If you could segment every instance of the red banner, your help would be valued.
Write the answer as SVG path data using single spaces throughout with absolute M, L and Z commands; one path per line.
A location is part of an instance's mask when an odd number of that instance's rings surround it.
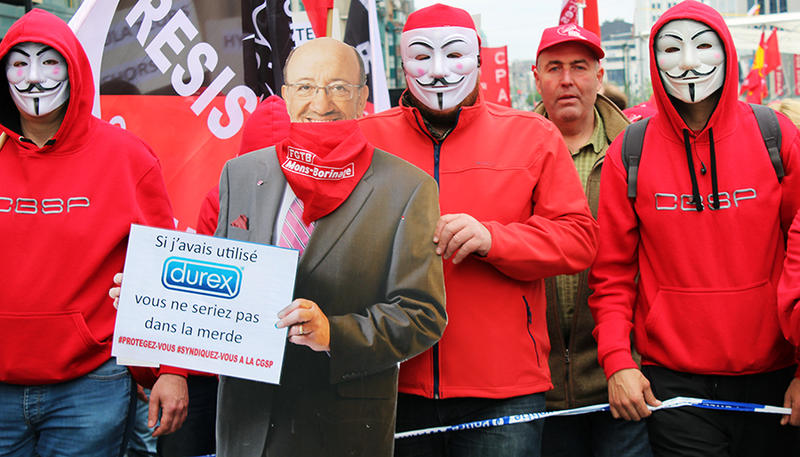
M 198 96 L 186 97 L 151 95 L 101 95 L 101 102 L 103 109 L 102 118 L 135 133 L 145 140 L 158 155 L 179 230 L 194 229 L 201 202 L 211 188 L 219 182 L 220 171 L 227 160 L 236 156 L 239 150 L 241 132 L 237 132 L 233 137 L 224 140 L 217 137 L 207 128 L 205 119 L 193 114 L 190 108 Z M 217 96 L 209 105 L 222 108 L 225 102 L 225 96 Z
M 785 82 L 783 68 L 779 67 L 774 71 L 774 76 L 775 90 L 776 96 L 783 97 L 785 94 L 784 86 Z
M 481 47 L 481 86 L 483 95 L 486 101 L 511 107 L 508 61 L 507 60 L 507 46 L 492 48 Z
M 793 54 L 794 80 L 794 95 L 800 96 L 800 54 Z
M 272 78 L 245 77 L 245 69 L 254 70 L 264 55 L 245 51 L 243 41 L 254 40 L 253 44 L 277 49 L 291 46 L 288 30 L 283 30 L 282 37 L 268 41 L 269 34 L 264 30 L 244 32 L 244 26 L 270 23 L 264 2 L 251 11 L 241 7 L 248 2 L 216 2 L 204 0 L 164 0 L 157 9 L 144 0 L 98 1 L 84 3 L 79 12 L 83 11 L 76 33 L 87 48 L 99 85 L 100 117 L 129 130 L 150 145 L 159 158 L 179 229 L 193 231 L 198 217 L 198 211 L 209 190 L 216 186 L 224 162 L 239 152 L 242 126 L 259 102 L 255 91 L 266 93 L 263 83 Z
M 568 24 L 578 24 L 578 0 L 564 0 L 560 14 L 559 25 Z
M 598 4 L 597 0 L 585 0 L 585 8 L 583 12 L 583 27 L 588 30 L 594 32 L 597 36 L 601 36 L 599 21 Z

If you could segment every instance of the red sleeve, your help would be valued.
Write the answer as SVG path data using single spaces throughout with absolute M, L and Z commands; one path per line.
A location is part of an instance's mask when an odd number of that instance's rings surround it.
M 136 187 L 136 198 L 138 209 L 138 223 L 147 226 L 174 229 L 175 225 L 172 209 L 160 166 L 157 161 L 140 179 Z
M 784 234 L 787 234 L 790 225 L 797 212 L 800 207 L 800 133 L 793 123 L 783 115 L 778 113 L 782 137 L 782 144 L 781 153 L 785 176 L 781 182 L 782 191 L 781 214 L 781 226 Z
M 196 230 L 198 234 L 207 235 L 213 235 L 216 230 L 219 212 L 219 187 L 217 186 L 210 190 L 201 205 L 196 226 Z
M 152 388 L 158 378 L 162 374 L 175 374 L 186 378 L 190 372 L 188 370 L 176 367 L 166 366 L 162 366 L 158 368 L 133 366 L 129 366 L 128 368 L 135 382 L 145 388 Z
M 784 268 L 777 287 L 777 296 L 779 321 L 785 338 L 797 347 L 800 346 L 800 308 L 798 304 L 800 297 L 800 211 L 800 146 L 800 136 L 797 129 L 789 119 L 778 112 L 781 130 L 783 146 L 781 152 L 785 175 L 781 183 L 782 190 L 781 213 L 781 227 L 787 239 L 786 257 L 784 263 Z M 796 359 L 800 360 L 800 353 Z
M 797 303 L 800 299 L 800 212 L 797 212 L 789 230 L 788 236 L 786 258 L 784 262 L 784 268 L 777 288 L 779 320 L 784 336 L 796 346 L 800 343 L 800 308 Z
M 598 343 L 598 359 L 607 377 L 623 368 L 638 368 L 631 355 L 630 334 L 633 325 L 633 311 L 637 293 L 635 279 L 638 272 L 638 250 L 639 236 L 638 219 L 634 211 L 633 203 L 627 196 L 627 174 L 621 163 L 620 152 L 622 134 L 612 144 L 607 152 L 602 171 L 598 212 L 599 232 L 598 255 L 590 271 L 589 286 L 594 291 L 589 300 L 589 305 L 594 317 L 596 325 L 593 334 Z
M 524 221 L 506 224 L 495 221 L 482 221 L 491 233 L 492 243 L 488 255 L 482 258 L 507 276 L 522 281 L 531 281 L 559 274 L 572 274 L 588 268 L 594 258 L 597 242 L 597 223 L 592 216 L 576 169 L 564 142 L 559 136 L 544 145 L 544 151 L 531 165 L 531 172 L 539 175 L 532 196 L 532 215 Z
M 172 229 L 175 228 L 173 213 L 162 174 L 160 164 L 157 162 L 144 174 L 137 184 L 136 191 L 136 196 L 139 213 L 139 221 L 142 225 Z M 141 367 L 128 367 L 137 383 L 146 387 L 151 387 L 159 375 L 166 373 L 175 374 L 187 377 L 187 370 L 175 367 L 163 366 L 157 369 Z

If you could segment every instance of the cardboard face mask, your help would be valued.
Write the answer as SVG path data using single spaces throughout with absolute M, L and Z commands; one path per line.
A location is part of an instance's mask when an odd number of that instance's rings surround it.
M 48 45 L 32 42 L 24 42 L 15 46 L 9 51 L 6 61 L 6 72 L 11 96 L 19 110 L 35 117 L 43 116 L 52 112 L 63 104 L 69 98 L 69 84 L 66 60 L 62 55 Z
M 401 34 L 401 51 L 404 71 L 409 89 L 414 96 L 430 109 L 440 111 L 451 109 L 459 105 L 475 88 L 479 75 L 479 45 L 476 32 L 471 28 L 450 26 L 412 29 Z
M 726 59 L 724 47 L 718 35 L 708 25 L 692 20 L 676 20 L 668 23 L 660 29 L 655 40 L 655 49 L 657 66 L 666 90 L 668 94 L 687 103 L 696 103 L 705 99 L 723 85 L 725 77 L 725 63 Z

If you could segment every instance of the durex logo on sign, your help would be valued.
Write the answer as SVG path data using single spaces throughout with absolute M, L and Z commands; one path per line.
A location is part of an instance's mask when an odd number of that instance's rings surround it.
M 237 296 L 239 292 L 242 278 L 242 272 L 238 267 L 176 257 L 169 257 L 164 264 L 162 274 L 162 284 L 169 289 L 230 299 Z

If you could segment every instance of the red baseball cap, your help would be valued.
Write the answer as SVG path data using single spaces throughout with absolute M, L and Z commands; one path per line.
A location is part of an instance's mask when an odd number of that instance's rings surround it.
M 598 60 L 602 59 L 605 55 L 601 45 L 601 40 L 596 34 L 586 29 L 575 24 L 562 24 L 562 25 L 545 29 L 542 34 L 536 56 L 538 61 L 539 55 L 546 49 L 559 44 L 569 42 L 573 42 L 582 44 L 588 47 L 597 58 Z

